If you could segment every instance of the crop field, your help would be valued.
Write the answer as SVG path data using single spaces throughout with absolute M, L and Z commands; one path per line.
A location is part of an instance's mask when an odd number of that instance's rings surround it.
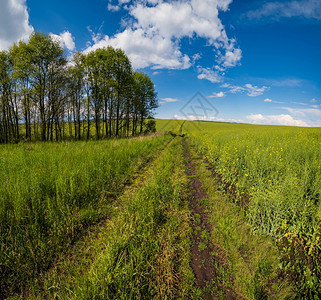
M 321 292 L 320 228 L 321 208 L 321 132 L 319 128 L 303 128 L 171 120 L 156 120 L 157 133 L 133 138 L 48 143 L 32 142 L 0 146 L 0 299 L 241 299 L 317 299 Z
M 269 126 L 260 126 L 233 124 L 214 124 L 206 122 L 195 124 L 188 122 L 184 127 L 188 133 L 194 146 L 211 164 L 228 189 L 233 189 L 234 195 L 233 201 L 244 205 L 247 219 L 254 234 L 271 235 L 278 243 L 282 257 L 280 269 L 290 275 L 301 293 L 306 295 L 313 291 L 317 294 L 321 292 L 320 278 L 320 226 L 321 208 L 320 204 L 321 196 L 321 133 L 320 128 L 304 128 Z

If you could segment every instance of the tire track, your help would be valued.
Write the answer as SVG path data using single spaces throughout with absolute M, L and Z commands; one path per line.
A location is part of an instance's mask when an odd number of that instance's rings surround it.
M 210 215 L 206 211 L 206 204 L 203 202 L 208 198 L 208 194 L 203 187 L 202 183 L 197 176 L 197 172 L 186 141 L 183 137 L 182 142 L 184 153 L 186 173 L 190 180 L 190 194 L 189 198 L 190 208 L 193 216 L 192 227 L 193 233 L 192 240 L 193 244 L 191 247 L 191 264 L 196 280 L 196 287 L 203 290 L 202 299 L 216 299 L 216 292 L 221 289 L 219 286 L 214 286 L 215 282 L 215 277 L 218 276 L 218 267 L 220 264 L 220 259 L 214 255 L 219 252 L 211 242 L 211 238 L 212 226 L 209 220 Z M 225 299 L 237 299 L 236 293 L 229 289 L 223 292 Z
M 190 179 L 190 198 L 189 196 L 190 207 L 194 219 L 192 224 L 193 234 L 192 241 L 193 239 L 193 244 L 191 248 L 191 265 L 195 275 L 197 288 L 204 288 L 211 282 L 215 275 L 215 268 L 213 262 L 214 258 L 212 254 L 214 250 L 213 245 L 206 238 L 211 233 L 211 226 L 208 221 L 209 216 L 204 211 L 202 203 L 201 203 L 203 199 L 209 197 L 203 188 L 200 179 L 196 175 L 196 171 L 192 161 L 190 152 L 186 143 L 185 138 L 181 141 L 183 145 L 186 170 L 186 174 Z M 205 295 L 205 299 L 211 299 L 210 294 Z

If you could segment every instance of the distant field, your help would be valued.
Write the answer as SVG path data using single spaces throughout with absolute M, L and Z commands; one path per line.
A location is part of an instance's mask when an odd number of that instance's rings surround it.
M 179 130 L 181 125 L 184 121 L 180 120 L 179 120 L 160 119 L 156 120 L 156 126 L 157 132 L 170 132 L 168 131 L 176 132 Z
M 126 139 L 49 143 L 21 143 L 14 145 L 0 145 L 0 291 L 0 299 L 13 295 L 17 298 L 44 299 L 62 298 L 95 299 L 130 299 L 146 297 L 150 299 L 180 298 L 187 299 L 205 299 L 209 297 L 216 299 L 288 299 L 317 297 L 321 291 L 321 250 L 320 246 L 321 204 L 321 128 L 305 128 L 172 120 L 156 120 L 158 134 Z

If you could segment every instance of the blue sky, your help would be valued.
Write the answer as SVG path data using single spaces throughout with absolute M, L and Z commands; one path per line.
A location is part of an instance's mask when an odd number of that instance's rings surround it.
M 14 42 L 22 38 L 26 39 L 33 30 L 50 33 L 62 43 L 69 57 L 75 51 L 82 51 L 86 53 L 97 48 L 109 45 L 122 48 L 130 58 L 135 68 L 150 75 L 156 87 L 160 104 L 155 117 L 162 118 L 182 118 L 252 123 L 257 124 L 274 124 L 304 126 L 321 126 L 321 0 L 287 0 L 281 1 L 251 0 L 174 0 L 170 1 L 146 0 L 80 0 L 76 1 L 2 0 L 0 4 L 0 49 L 7 49 Z M 204 110 L 193 97 L 198 92 L 207 99 L 203 100 L 216 110 Z M 186 110 L 187 102 L 190 109 Z

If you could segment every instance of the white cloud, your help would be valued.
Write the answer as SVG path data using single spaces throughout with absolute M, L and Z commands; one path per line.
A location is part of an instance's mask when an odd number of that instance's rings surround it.
M 314 98 L 309 101 L 312 103 L 316 103 L 318 101 Z
M 231 85 L 227 83 L 224 84 L 220 87 L 224 88 L 228 88 L 230 93 L 234 94 L 239 92 L 243 92 L 245 89 L 244 87 Z
M 185 116 L 177 115 L 177 114 L 173 116 L 173 119 L 181 120 L 194 121 L 211 121 L 220 122 L 239 123 L 244 123 L 246 122 L 242 119 L 226 118 L 220 118 L 212 116 L 200 115 L 191 115 Z
M 266 89 L 267 91 L 268 87 L 264 86 L 260 88 L 256 86 L 254 86 L 250 84 L 246 84 L 245 86 L 247 89 L 247 93 L 248 91 L 247 95 L 251 97 L 254 97 L 262 95 L 265 91 Z
M 295 119 L 290 115 L 286 114 L 274 115 L 251 114 L 251 115 L 246 116 L 246 120 L 251 123 L 254 124 L 278 125 L 295 126 L 309 126 L 306 122 L 301 120 Z
M 133 64 L 134 68 L 138 69 L 140 68 L 151 67 L 154 69 L 168 68 L 166 69 L 186 69 L 190 67 L 190 60 L 188 56 L 181 53 L 176 45 L 169 39 L 167 39 L 159 35 L 146 35 L 143 29 L 140 28 L 135 30 L 127 29 L 110 38 L 106 36 L 102 39 L 98 41 L 92 46 L 91 46 L 84 51 L 86 53 L 90 52 L 96 49 L 105 47 L 109 45 L 115 48 L 121 48 L 126 52 Z
M 223 59 L 223 65 L 226 67 L 233 67 L 237 65 L 240 61 L 242 57 L 242 53 L 241 49 L 234 49 L 230 51 L 226 51 L 226 53 Z
M 221 98 L 226 96 L 226 94 L 225 93 L 221 91 L 222 92 L 216 93 L 215 92 L 210 96 L 208 97 L 210 98 Z
M 199 71 L 198 79 L 205 79 L 213 83 L 217 83 L 221 81 L 221 77 L 218 72 L 214 71 L 209 68 L 205 68 L 198 66 L 198 73 Z
M 243 86 L 237 86 L 226 83 L 220 86 L 223 88 L 225 88 L 229 89 L 229 92 L 234 94 L 236 93 L 243 92 L 247 92 L 247 95 L 251 97 L 255 97 L 258 96 L 263 95 L 264 92 L 269 89 L 269 87 L 263 86 L 262 87 L 254 86 L 251 84 L 246 84 Z M 267 100 L 266 102 L 268 102 Z
M 292 114 L 299 116 L 307 116 L 305 115 L 316 116 L 321 117 L 321 109 L 315 108 L 305 108 L 299 109 L 288 107 L 284 107 L 280 108 L 286 110 Z
M 219 118 L 210 116 L 194 115 L 185 116 L 175 115 L 173 117 L 174 119 L 194 121 L 198 120 L 201 121 L 213 121 L 220 122 L 241 123 L 259 124 L 264 125 L 273 125 L 296 126 L 300 126 L 304 127 L 309 126 L 307 123 L 301 120 L 294 119 L 292 116 L 286 114 L 276 115 L 251 114 L 247 116 L 243 119 L 223 118 Z
M 69 31 L 64 31 L 64 32 L 59 35 L 58 35 L 51 33 L 50 36 L 56 40 L 61 44 L 61 46 L 66 48 L 70 51 L 72 51 L 76 48 L 75 47 L 74 39 L 72 35 Z
M 197 53 L 191 58 L 186 54 L 182 52 L 180 42 L 182 38 L 187 37 L 191 40 L 196 37 L 205 39 L 208 45 L 212 47 L 217 56 L 217 63 L 224 71 L 227 68 L 237 65 L 241 58 L 241 50 L 235 46 L 236 42 L 234 39 L 229 39 L 219 17 L 219 11 L 226 11 L 232 0 L 179 0 L 167 2 L 152 0 L 136 0 L 132 5 L 128 5 L 128 0 L 119 0 L 116 6 L 109 2 L 109 9 L 116 10 L 120 7 L 127 10 L 130 17 L 125 24 L 125 29 L 121 32 L 113 36 L 103 36 L 98 40 L 94 41 L 94 45 L 85 50 L 86 53 L 97 48 L 110 45 L 114 47 L 118 47 L 123 49 L 132 61 L 134 68 L 140 68 L 151 67 L 155 69 L 184 69 L 188 68 L 200 57 Z M 201 72 L 199 76 L 203 79 L 208 79 L 213 82 L 214 77 L 205 67 L 205 72 Z M 213 52 L 213 62 L 215 56 Z
M 193 65 L 197 60 L 201 59 L 201 55 L 198 53 L 197 53 L 193 55 L 192 60 Z
M 267 98 L 263 101 L 269 103 L 270 103 L 274 102 L 273 103 L 281 104 L 285 103 L 284 102 L 272 100 L 272 99 Z
M 310 126 L 316 126 L 321 127 L 321 121 L 306 121 L 298 119 L 293 118 L 291 115 L 287 114 L 272 115 L 254 114 L 248 115 L 243 118 L 237 118 L 239 119 L 231 118 L 220 118 L 212 116 L 200 115 L 193 115 L 193 114 L 186 116 L 182 116 L 177 114 L 173 116 L 173 119 L 196 121 L 196 120 L 203 121 L 227 122 L 232 123 L 244 123 L 266 125 L 272 125 L 295 126 L 305 127 Z
M 174 98 L 163 98 L 160 100 L 164 100 L 162 101 L 169 103 L 178 102 L 181 100 Z
M 132 9 L 130 13 L 137 21 L 136 27 L 146 29 L 151 28 L 152 30 L 156 29 L 160 35 L 169 38 L 181 38 L 185 36 L 191 37 L 195 34 L 200 37 L 203 37 L 210 40 L 212 43 L 221 37 L 222 40 L 222 31 L 223 27 L 218 17 L 217 1 L 201 1 L 193 0 L 191 1 L 173 1 L 170 3 L 161 2 L 156 5 L 151 7 L 144 4 L 139 4 Z
M 108 3 L 107 8 L 109 11 L 115 12 L 120 10 L 121 9 L 120 6 L 116 5 L 112 5 L 111 3 Z
M 5 50 L 12 46 L 14 42 L 21 40 L 27 40 L 30 35 L 33 31 L 33 27 L 29 23 L 29 15 L 27 9 L 26 0 L 1 0 L 0 9 L 0 50 Z
M 299 102 L 291 102 L 294 104 L 302 105 L 303 106 L 307 106 L 308 104 L 307 103 Z
M 302 1 L 293 0 L 291 1 L 283 1 L 269 2 L 265 3 L 262 7 L 256 10 L 253 10 L 247 13 L 247 16 L 251 19 L 260 19 L 265 17 L 269 17 L 274 20 L 279 20 L 280 18 L 301 17 L 310 18 L 314 19 L 321 20 L 321 0 L 300 0 Z

